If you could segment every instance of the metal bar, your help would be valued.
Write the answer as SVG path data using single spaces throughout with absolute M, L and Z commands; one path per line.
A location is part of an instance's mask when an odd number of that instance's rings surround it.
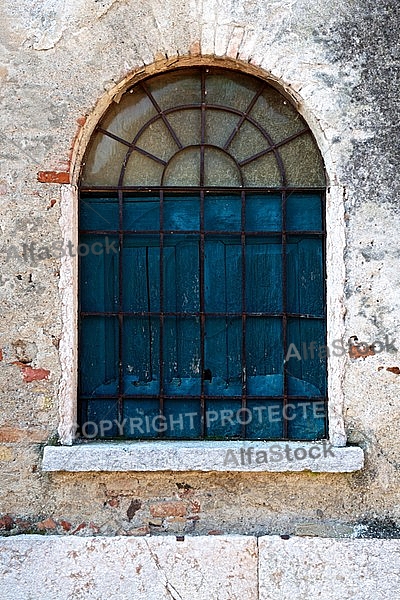
M 98 311 L 82 311 L 79 313 L 82 317 L 95 316 L 117 316 L 121 313 L 123 316 L 140 317 L 145 317 L 149 316 L 158 317 L 162 315 L 166 317 L 181 317 L 185 318 L 206 316 L 211 317 L 240 317 L 243 315 L 256 318 L 259 317 L 282 318 L 283 316 L 311 320 L 324 320 L 325 316 L 312 315 L 296 313 L 268 313 L 252 312 L 248 311 L 240 312 L 206 312 L 202 311 L 196 312 L 192 311 L 184 312 L 177 312 L 167 311 L 163 312 L 153 311 L 150 312 L 146 311 L 106 311 L 102 312 Z
M 148 325 L 149 347 L 149 363 L 150 361 L 149 370 L 149 376 L 151 382 L 153 378 L 153 360 L 152 337 L 151 307 L 150 290 L 149 263 L 149 249 L 146 245 L 146 291 L 147 295 L 148 319 Z
M 310 132 L 308 128 L 300 131 L 285 139 L 280 142 L 273 144 L 268 148 L 250 157 L 238 162 L 241 167 L 271 152 L 275 151 L 282 146 L 291 141 L 305 134 Z
M 204 226 L 204 192 L 200 192 L 200 197 L 200 261 L 199 269 L 200 309 L 200 362 L 201 384 L 201 395 L 200 399 L 201 417 L 201 435 L 203 439 L 207 435 L 206 428 L 206 419 L 205 421 L 206 412 L 204 378 L 204 374 L 206 366 L 205 363 L 205 307 L 204 271 L 205 267 L 205 249 Z
M 207 230 L 204 232 L 206 236 L 224 236 L 228 237 L 241 235 L 241 231 L 213 230 Z M 292 236 L 315 237 L 325 237 L 325 231 L 309 231 L 294 231 L 286 232 Z M 260 236 L 265 237 L 275 237 L 281 235 L 281 230 L 276 231 L 252 231 L 246 233 L 247 237 L 256 237 Z M 160 234 L 160 230 L 127 230 L 129 229 L 123 231 L 124 234 L 130 234 L 140 236 L 156 235 Z M 117 234 L 119 230 L 81 230 L 80 234 L 93 234 L 110 235 Z M 194 235 L 198 234 L 200 230 L 167 230 L 165 233 L 171 234 Z
M 288 400 L 294 401 L 314 403 L 314 404 L 327 401 L 326 396 L 315 396 L 311 397 L 305 396 L 292 396 L 288 395 Z M 253 395 L 247 395 L 247 400 L 270 401 L 275 401 L 281 403 L 283 407 L 283 396 L 273 396 L 261 395 L 257 396 Z M 159 394 L 123 394 L 123 398 L 140 401 L 142 398 L 151 399 L 159 399 Z M 119 398 L 119 394 L 100 394 L 95 397 L 89 395 L 81 394 L 80 397 L 82 400 L 115 399 Z M 164 394 L 163 398 L 167 400 L 184 400 L 189 399 L 198 400 L 200 396 L 187 394 L 185 395 L 178 395 Z M 233 395 L 228 397 L 221 395 L 207 395 L 207 399 L 226 401 L 227 398 L 238 401 L 242 399 L 242 395 Z
M 283 419 L 283 435 L 284 439 L 288 439 L 288 419 L 284 416 L 288 414 L 285 409 L 288 403 L 288 378 L 286 361 L 287 349 L 287 285 L 286 250 L 287 243 L 286 230 L 286 194 L 284 191 L 282 194 L 282 306 L 283 310 L 282 325 L 283 349 L 283 402 L 284 406 Z
M 324 338 L 325 346 L 327 346 L 327 322 L 326 318 L 327 308 L 327 293 L 326 284 L 327 280 L 326 267 L 326 247 L 327 243 L 326 228 L 326 191 L 325 189 L 321 196 L 321 204 L 322 226 L 324 233 L 322 240 L 323 285 L 323 306 L 325 318 L 325 323 Z M 328 398 L 326 396 L 325 411 L 325 427 L 324 436 L 328 438 L 328 417 L 327 402 Z M 325 357 L 325 369 L 326 386 L 328 382 L 328 364 L 327 357 Z
M 157 162 L 165 166 L 167 165 L 167 162 L 162 159 L 143 149 L 138 146 L 134 146 L 133 149 L 141 154 L 150 158 L 156 162 Z
M 129 147 L 131 151 L 135 150 L 140 153 L 166 166 L 166 161 L 165 161 L 134 144 L 127 141 L 112 133 L 105 129 L 98 127 L 98 131 L 111 138 Z
M 159 394 L 157 398 L 159 401 L 159 407 L 160 415 L 164 415 L 164 338 L 164 321 L 165 317 L 164 310 L 164 235 L 163 231 L 164 225 L 164 195 L 163 191 L 160 191 L 160 258 L 159 262 L 160 294 L 160 311 L 159 315 L 160 319 L 159 346 L 159 359 L 160 385 Z M 164 432 L 159 432 L 160 436 Z
M 100 126 L 97 127 L 97 132 L 99 132 L 129 147 L 133 146 L 132 145 L 131 143 L 124 139 L 103 128 Z
M 246 409 L 247 381 L 246 338 L 246 327 L 247 323 L 246 310 L 246 201 L 245 192 L 243 191 L 241 195 L 241 242 L 242 264 L 242 345 L 241 349 L 242 377 L 242 390 L 241 405 L 242 409 Z M 246 424 L 247 418 L 244 423 L 242 421 L 242 436 L 244 440 L 246 437 Z
M 124 386 L 123 367 L 123 331 L 124 325 L 123 302 L 123 246 L 124 242 L 123 225 L 123 192 L 119 191 L 118 197 L 119 209 L 119 227 L 120 231 L 118 236 L 119 240 L 119 245 L 118 266 L 119 270 L 118 281 L 119 288 L 118 293 L 119 312 L 118 317 L 119 337 L 118 350 L 118 388 L 119 392 L 118 405 L 118 414 L 119 422 L 123 422 L 123 414 L 124 410 L 123 401 Z
M 82 294 L 79 292 L 78 297 L 78 349 L 80 353 L 82 338 L 82 319 L 79 315 L 81 315 L 82 303 Z M 84 410 L 84 407 L 78 398 L 77 406 L 78 412 L 78 420 L 81 427 L 84 422 L 89 422 L 88 411 L 88 405 L 86 402 L 86 410 Z M 77 380 L 78 386 L 78 395 L 82 387 L 82 376 L 80 360 L 79 359 L 78 366 Z M 78 261 L 78 289 L 81 290 L 82 289 L 81 282 L 81 261 L 82 257 L 78 253 L 77 263 Z M 78 227 L 79 227 L 81 218 L 79 213 L 78 215 Z M 80 232 L 78 235 L 78 242 L 80 242 Z M 80 192 L 79 194 L 79 202 L 80 200 Z
M 205 176 L 204 169 L 205 138 L 205 130 L 206 116 L 205 112 L 206 110 L 206 106 L 205 102 L 206 100 L 205 77 L 205 71 L 203 68 L 201 71 L 201 134 L 200 157 L 200 187 L 202 188 L 204 185 Z
M 158 193 L 161 189 L 167 192 L 177 192 L 183 193 L 188 192 L 188 187 L 182 186 L 125 186 L 121 185 L 113 186 L 107 186 L 103 185 L 99 186 L 86 186 L 82 185 L 80 189 L 82 194 L 94 192 L 117 192 L 122 189 L 125 192 L 134 192 L 138 194 Z M 324 192 L 325 188 L 320 186 L 313 187 L 283 186 L 282 185 L 273 187 L 251 186 L 246 186 L 246 192 L 265 193 L 281 193 L 282 191 L 293 192 L 311 192 Z M 243 188 L 236 186 L 227 186 L 223 187 L 219 186 L 190 186 L 190 193 L 199 192 L 202 190 L 209 192 L 221 193 L 234 192 L 241 192 Z
M 200 399 L 201 419 L 200 423 L 201 427 L 201 437 L 205 438 L 208 432 L 206 430 L 206 419 L 205 386 L 204 382 L 205 364 L 205 314 L 204 316 L 205 300 L 204 288 L 205 250 L 204 221 L 204 190 L 200 190 L 200 266 L 199 278 L 200 298 L 200 361 L 201 383 L 201 395 Z M 201 112 L 200 151 L 200 187 L 204 187 L 205 177 L 205 138 L 206 116 L 206 73 L 204 67 L 201 70 Z

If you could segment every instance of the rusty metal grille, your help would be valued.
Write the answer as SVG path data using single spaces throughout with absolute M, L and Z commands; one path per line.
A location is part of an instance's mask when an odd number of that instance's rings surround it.
M 296 333 L 295 345 L 302 353 L 302 345 L 315 341 L 310 332 L 317 331 L 320 345 L 325 345 L 325 254 L 324 185 L 294 185 L 287 177 L 287 165 L 280 152 L 281 148 L 311 132 L 304 121 L 297 131 L 278 141 L 252 116 L 252 110 L 269 85 L 260 82 L 245 110 L 207 102 L 207 77 L 212 70 L 204 67 L 194 70 L 200 81 L 200 101 L 162 109 L 145 81 L 137 85 L 157 112 L 139 128 L 132 141 L 106 130 L 102 120 L 96 132 L 126 147 L 118 178 L 112 185 L 87 183 L 83 174 L 80 189 L 80 243 L 89 245 L 90 240 L 115 239 L 117 250 L 112 263 L 93 268 L 90 254 L 80 256 L 80 344 L 79 399 L 80 423 L 110 421 L 113 427 L 87 437 L 202 439 L 312 439 L 327 437 L 326 357 L 304 367 L 303 379 L 292 375 L 293 361 L 286 361 L 293 331 L 309 331 L 308 335 Z M 192 377 L 183 377 L 188 393 L 172 393 L 171 349 L 177 352 L 179 341 L 171 342 L 171 330 L 191 332 L 195 332 L 198 351 Z M 225 361 L 229 363 L 230 353 L 240 356 L 240 378 L 227 393 L 225 388 L 211 387 L 213 380 L 228 380 L 229 364 L 221 377 L 209 363 L 219 364 L 220 346 L 210 349 L 210 323 L 234 323 L 226 336 Z M 209 412 L 233 408 L 234 414 L 249 415 L 264 402 L 281 406 L 281 418 L 272 429 L 269 421 L 256 427 L 243 420 L 225 427 L 208 419 Z M 148 393 L 144 393 L 146 381 L 128 381 L 127 368 L 130 359 L 127 324 L 147 332 L 146 366 Z M 228 157 L 237 170 L 239 185 L 208 185 L 206 153 L 215 151 Z M 134 151 L 161 166 L 161 179 L 147 186 L 126 184 L 126 171 Z M 174 274 L 176 285 L 187 291 L 184 275 L 192 273 L 194 263 L 198 273 L 196 290 L 187 305 L 170 302 L 171 286 L 165 262 L 180 259 L 179 242 L 186 260 Z M 266 342 L 268 326 L 271 332 L 270 345 L 277 357 L 271 373 L 262 374 L 266 382 L 255 392 L 256 364 L 251 365 L 255 374 L 249 373 L 249 366 L 259 348 L 256 343 L 258 326 Z M 198 181 L 182 186 L 166 181 L 168 170 L 179 154 L 189 150 L 198 153 Z M 161 120 L 176 146 L 176 153 L 167 159 L 148 151 L 139 144 L 143 134 L 155 123 Z M 280 179 L 279 185 L 248 185 L 242 168 L 269 154 L 274 155 Z M 228 151 L 244 123 L 250 123 L 265 140 L 265 148 L 239 160 Z M 199 143 L 184 145 L 168 118 L 172 114 L 190 110 L 200 111 Z M 210 110 L 234 115 L 238 120 L 224 143 L 217 145 L 206 141 L 207 114 Z M 236 267 L 231 273 L 241 290 L 235 292 L 236 304 L 229 301 L 229 262 L 221 263 L 219 243 Z M 145 207 L 147 202 L 156 216 L 144 226 L 129 217 L 130 207 Z M 224 269 L 225 292 L 221 291 L 221 302 L 209 300 L 212 283 L 219 280 L 211 266 L 215 259 L 215 269 Z M 306 303 L 299 299 L 297 272 L 311 285 L 313 276 L 319 281 Z M 275 306 L 263 307 L 253 288 L 263 287 L 280 300 Z M 129 283 L 132 273 L 143 278 L 142 299 L 129 303 L 127 289 L 135 295 L 135 286 Z M 183 428 L 168 427 L 168 421 L 180 422 L 180 410 L 197 414 Z M 108 280 L 107 302 L 92 301 L 93 288 L 104 286 Z M 150 432 L 145 428 L 146 414 L 150 423 L 157 415 L 166 426 Z M 265 260 L 275 266 L 267 282 L 262 250 L 274 250 Z M 307 266 L 307 247 L 321 270 L 317 275 Z M 317 424 L 312 415 L 313 406 L 324 405 L 324 416 Z M 303 407 L 303 419 L 292 419 L 293 406 Z M 132 418 L 144 422 L 132 433 L 127 424 Z M 134 269 L 125 256 L 141 257 Z M 271 214 L 273 223 L 266 226 L 262 216 Z M 313 215 L 305 228 L 304 211 Z M 103 376 L 96 380 L 96 365 Z M 265 270 L 257 275 L 257 264 Z M 87 322 L 96 324 L 92 329 L 86 327 Z M 279 330 L 278 340 L 272 335 Z M 102 352 L 94 351 L 99 344 Z

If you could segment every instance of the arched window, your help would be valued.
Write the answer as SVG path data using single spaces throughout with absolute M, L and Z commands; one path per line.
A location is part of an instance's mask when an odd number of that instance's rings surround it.
M 288 100 L 270 84 L 249 75 L 213 67 L 182 68 L 147 78 L 126 91 L 99 122 L 86 154 L 80 180 L 80 217 L 79 410 L 82 436 L 103 438 L 246 439 L 317 439 L 326 437 L 326 324 L 324 258 L 324 200 L 325 178 L 322 159 L 309 127 Z

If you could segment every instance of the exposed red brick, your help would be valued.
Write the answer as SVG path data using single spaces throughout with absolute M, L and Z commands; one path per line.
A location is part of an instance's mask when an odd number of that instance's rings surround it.
M 150 505 L 150 514 L 154 517 L 166 517 L 171 516 L 182 517 L 186 515 L 186 506 L 183 502 L 177 501 L 168 501 Z
M 147 526 L 143 526 L 141 527 L 132 529 L 121 532 L 122 535 L 133 536 L 145 536 L 149 534 L 150 534 L 150 528 Z
M 37 176 L 37 180 L 42 183 L 51 183 L 68 184 L 70 181 L 70 176 L 69 172 L 61 171 L 39 171 Z
M 0 443 L 13 443 L 17 442 L 26 441 L 34 443 L 38 443 L 42 442 L 46 440 L 48 436 L 48 432 L 44 430 L 38 429 L 24 429 L 6 426 L 2 426 L 4 427 L 0 427 Z
M 197 501 L 191 501 L 191 506 L 190 504 L 191 512 L 195 513 L 199 513 L 201 508 L 200 505 L 201 504 Z
M 120 502 L 118 498 L 112 497 L 114 498 L 110 498 L 107 503 L 110 507 L 115 508 L 119 507 Z
M 21 368 L 25 383 L 29 383 L 35 381 L 43 380 L 48 378 L 50 374 L 50 371 L 45 369 L 39 368 L 35 369 L 19 361 L 16 361 L 11 363 Z
M 373 346 L 369 345 L 358 344 L 354 344 L 349 347 L 349 354 L 350 358 L 356 359 L 361 358 L 365 359 L 367 356 L 371 356 L 375 355 L 375 350 L 374 352 Z
M 169 524 L 172 523 L 178 523 L 183 524 L 187 523 L 187 521 L 186 517 L 178 516 L 168 516 L 167 518 L 166 516 L 166 520 Z
M 41 530 L 54 529 L 56 529 L 57 525 L 55 521 L 51 518 L 50 517 L 38 523 L 37 524 L 37 528 Z
M 78 526 L 72 533 L 73 534 L 75 534 L 80 531 L 86 527 L 86 523 L 84 522 L 79 525 Z
M 64 530 L 65 531 L 70 531 L 72 527 L 71 523 L 67 522 L 69 521 L 62 520 L 60 521 L 60 525 Z
M 208 535 L 223 535 L 224 532 L 220 530 L 210 530 L 208 533 Z
M 195 56 L 199 56 L 201 53 L 201 49 L 200 42 L 198 41 L 196 41 L 192 43 L 189 49 L 189 51 L 190 55 Z
M 81 127 L 85 125 L 87 118 L 86 116 L 82 116 L 84 117 L 79 117 L 77 120 L 77 124 Z
M 397 367 L 387 367 L 386 370 L 395 374 L 398 375 L 400 374 L 400 368 L 396 366 Z
M 23 519 L 17 518 L 16 520 L 15 518 L 15 523 L 17 526 L 19 530 L 25 531 L 31 528 L 32 526 L 32 524 L 28 521 Z
M 0 349 L 0 361 L 4 360 L 3 359 L 3 353 L 1 347 Z
M 4 515 L 0 520 L 0 530 L 10 531 L 14 526 L 14 522 L 13 518 L 9 515 Z

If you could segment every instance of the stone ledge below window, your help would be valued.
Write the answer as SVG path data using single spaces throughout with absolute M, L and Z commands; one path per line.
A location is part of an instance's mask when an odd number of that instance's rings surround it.
M 69 446 L 47 446 L 44 450 L 42 469 L 48 472 L 62 471 L 73 472 L 87 472 L 91 471 L 114 472 L 141 471 L 145 472 L 162 471 L 199 471 L 203 472 L 220 471 L 259 472 L 298 472 L 302 471 L 321 472 L 354 472 L 362 469 L 364 465 L 364 453 L 360 447 L 333 447 L 326 441 L 304 442 L 268 441 L 170 441 L 110 442 L 91 442 Z

